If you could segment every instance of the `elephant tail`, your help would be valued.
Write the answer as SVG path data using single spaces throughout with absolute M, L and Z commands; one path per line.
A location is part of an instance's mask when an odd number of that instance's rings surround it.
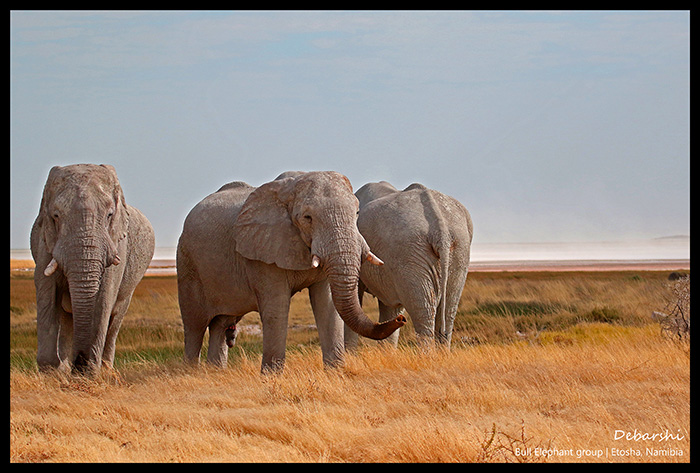
M 439 288 L 439 297 L 435 315 L 435 333 L 436 339 L 441 343 L 447 343 L 447 322 L 446 318 L 447 306 L 447 292 L 449 271 L 451 255 L 451 245 L 449 232 L 441 236 L 435 244 L 431 243 L 435 252 L 438 256 L 439 274 L 438 282 Z
M 435 315 L 435 338 L 441 343 L 447 344 L 448 340 L 447 319 L 446 321 L 448 300 L 447 294 L 449 271 L 453 249 L 454 241 L 449 228 L 439 210 L 440 208 L 434 197 L 430 192 L 426 192 L 430 202 L 430 208 L 433 209 L 435 224 L 428 235 L 428 239 L 433 251 L 438 259 L 438 276 L 436 281 L 436 285 L 439 293 L 438 302 Z

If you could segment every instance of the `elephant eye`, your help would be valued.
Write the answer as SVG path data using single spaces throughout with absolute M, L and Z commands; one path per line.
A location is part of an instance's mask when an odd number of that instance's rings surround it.
M 309 215 L 304 215 L 303 217 L 307 222 L 311 223 L 312 221 L 312 217 Z

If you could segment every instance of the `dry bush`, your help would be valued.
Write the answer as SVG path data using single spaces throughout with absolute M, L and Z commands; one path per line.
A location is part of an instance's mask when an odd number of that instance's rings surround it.
M 521 421 L 521 426 L 519 434 L 510 434 L 498 429 L 495 422 L 489 432 L 485 432 L 483 441 L 480 445 L 481 450 L 476 461 L 490 463 L 496 462 L 513 463 L 543 463 L 547 461 L 547 457 L 543 455 L 535 456 L 530 453 L 537 448 L 544 450 L 549 450 L 551 446 L 551 439 L 546 446 L 533 444 L 533 437 L 526 435 L 524 421 Z
M 668 284 L 670 296 L 663 313 L 656 311 L 652 312 L 652 319 L 656 321 L 660 324 L 663 336 L 675 341 L 684 342 L 689 342 L 690 336 L 690 276 L 685 276 L 673 281 Z

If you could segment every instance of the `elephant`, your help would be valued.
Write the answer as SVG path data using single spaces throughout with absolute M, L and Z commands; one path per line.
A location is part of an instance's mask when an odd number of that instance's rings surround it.
M 392 319 L 406 309 L 414 325 L 419 345 L 432 347 L 436 341 L 440 346 L 449 347 L 457 308 L 467 277 L 473 231 L 471 217 L 466 208 L 455 199 L 416 182 L 400 192 L 386 181 L 365 184 L 355 193 L 361 205 L 357 226 L 370 247 L 385 264 L 380 267 L 365 264 L 361 265 L 359 290 L 360 302 L 365 291 L 378 299 L 380 321 Z M 346 329 L 345 334 L 346 349 L 354 349 L 357 345 L 357 335 Z M 398 329 L 387 341 L 396 346 L 399 333 Z
M 142 278 L 152 258 L 155 245 L 154 231 L 149 221 L 138 209 L 126 204 L 115 168 L 110 165 L 76 164 L 51 168 L 44 188 L 39 212 L 31 231 L 31 252 L 37 267 L 34 273 L 37 307 L 37 365 L 42 372 L 52 368 L 69 369 L 76 374 L 97 375 L 103 365 L 113 367 L 117 336 L 135 288 Z
M 239 181 L 228 183 L 195 205 L 185 219 L 176 254 L 179 305 L 185 333 L 185 360 L 196 365 L 199 361 L 205 332 L 209 330 L 208 363 L 224 367 L 236 332 L 235 325 L 247 312 L 258 311 L 262 323 L 263 349 L 261 373 L 280 372 L 284 366 L 289 307 L 292 295 L 307 287 L 319 335 L 324 365 L 329 367 L 342 365 L 344 354 L 343 321 L 354 331 L 373 339 L 384 339 L 407 321 L 402 315 L 380 324 L 372 321 L 362 312 L 357 295 L 361 260 L 383 264 L 371 251 L 359 232 L 356 223 L 359 203 L 346 176 L 333 171 L 292 172 L 282 173 L 279 177 L 256 188 Z

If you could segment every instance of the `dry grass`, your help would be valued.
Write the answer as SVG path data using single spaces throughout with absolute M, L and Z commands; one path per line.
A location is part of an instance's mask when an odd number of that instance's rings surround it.
M 11 371 L 10 457 L 12 461 L 202 461 L 467 462 L 498 457 L 486 440 L 494 425 L 498 435 L 518 436 L 523 426 L 532 452 L 519 460 L 538 461 L 548 459 L 533 452 L 538 447 L 574 451 L 574 456 L 552 457 L 548 461 L 687 461 L 689 453 L 689 360 L 680 350 L 661 338 L 653 328 L 624 328 L 598 324 L 560 334 L 572 343 L 550 342 L 538 346 L 525 343 L 456 349 L 451 353 L 422 353 L 407 347 L 396 350 L 366 348 L 357 356 L 350 356 L 344 370 L 324 371 L 315 349 L 291 353 L 284 374 L 267 378 L 259 375 L 259 356 L 239 358 L 235 367 L 223 370 L 186 368 L 178 364 L 144 365 L 96 381 Z M 615 430 L 681 433 L 684 440 L 661 442 L 614 441 Z M 669 448 L 682 450 L 684 456 L 648 455 L 646 447 Z M 640 449 L 640 457 L 610 457 L 611 448 L 628 449 Z M 579 449 L 606 451 L 608 456 L 575 458 Z M 501 459 L 517 460 L 514 454 Z
M 396 351 L 368 342 L 338 370 L 324 370 L 313 329 L 291 330 L 286 370 L 277 376 L 260 376 L 259 336 L 243 333 L 231 353 L 228 369 L 188 368 L 181 361 L 181 336 L 174 278 L 146 278 L 139 287 L 118 342 L 118 373 L 105 373 L 96 381 L 56 374 L 38 374 L 32 363 L 33 312 L 31 279 L 11 278 L 10 460 L 14 462 L 172 462 L 176 461 L 303 462 L 465 462 L 525 461 L 530 462 L 689 461 L 690 433 L 689 352 L 660 336 L 658 325 L 647 325 L 650 310 L 663 307 L 664 274 L 477 274 L 470 275 L 458 316 L 459 328 L 452 351 L 422 352 L 411 343 L 411 330 L 406 330 Z M 303 293 L 295 297 L 290 325 L 302 325 L 314 322 Z M 549 325 L 538 337 L 514 342 L 507 330 L 531 323 Z M 633 438 L 667 432 L 675 437 L 664 441 Z M 615 439 L 616 431 L 629 432 L 631 439 Z M 487 320 L 499 328 L 488 330 Z
M 10 271 L 17 270 L 29 270 L 34 268 L 35 264 L 33 260 L 10 259 Z

